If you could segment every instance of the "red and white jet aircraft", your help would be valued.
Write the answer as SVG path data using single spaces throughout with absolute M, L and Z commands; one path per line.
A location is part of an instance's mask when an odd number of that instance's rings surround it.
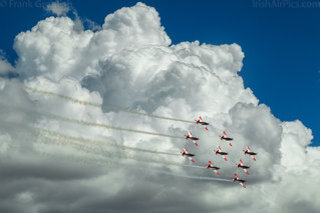
M 255 162 L 256 160 L 255 155 L 257 155 L 257 153 L 251 151 L 249 146 L 247 146 L 247 150 L 243 150 L 244 154 L 246 155 L 246 154 L 250 155 L 253 159 Z
M 233 139 L 234 138 L 227 137 L 227 135 L 225 131 L 223 131 L 223 135 L 221 137 L 219 134 L 220 139 L 223 140 L 228 141 L 232 141 Z M 229 142 L 229 145 L 232 146 L 231 142 Z
M 226 157 L 227 154 L 228 156 L 228 153 L 226 152 L 221 151 L 221 147 L 219 146 L 218 145 L 218 150 L 216 151 L 217 150 L 213 150 L 216 154 L 217 156 L 218 154 L 220 155 L 225 159 L 223 160 L 228 161 Z
M 195 162 L 192 157 L 196 155 L 189 153 L 188 154 L 188 150 L 184 147 L 184 152 L 179 152 L 183 155 L 181 156 L 186 156 L 192 161 L 190 162 Z
M 234 178 L 230 178 L 234 181 L 232 182 L 238 182 L 241 186 L 242 184 L 243 188 L 245 188 L 247 187 L 243 184 L 247 181 L 246 180 L 240 179 L 238 175 L 235 173 L 234 175 L 236 176 Z
M 203 121 L 201 116 L 200 115 L 198 120 L 193 120 L 196 121 L 196 124 L 200 124 L 205 126 L 210 125 L 208 122 L 205 122 Z M 208 128 L 206 127 L 203 129 L 208 130 Z
M 186 140 L 191 139 L 196 146 L 198 146 L 198 143 L 195 142 L 195 140 L 199 140 L 199 138 L 195 137 L 193 137 L 191 131 L 188 131 L 188 135 L 183 135 L 187 138 L 184 139 L 188 139 Z
M 221 168 L 214 166 L 213 165 L 211 161 L 208 161 L 209 164 L 204 165 L 208 168 L 206 169 L 213 169 L 214 172 L 218 175 L 219 175 L 221 174 L 217 171 Z
M 238 165 L 236 162 L 236 164 L 238 168 L 242 168 L 245 172 L 248 176 L 249 174 L 249 173 L 247 169 L 251 168 L 248 166 L 246 166 L 244 165 L 242 160 L 240 158 L 240 162 Z

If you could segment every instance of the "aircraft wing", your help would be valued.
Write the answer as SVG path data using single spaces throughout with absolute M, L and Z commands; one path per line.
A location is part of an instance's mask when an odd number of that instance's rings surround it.
M 241 184 L 243 188 L 247 188 L 246 187 L 242 182 L 239 182 L 240 186 Z
M 243 166 L 243 162 L 240 158 L 240 165 Z
M 188 158 L 189 158 L 191 162 L 195 162 L 192 157 L 188 156 Z
M 184 150 L 186 154 L 188 154 L 188 150 L 184 147 Z
M 225 155 L 221 155 L 224 160 L 227 161 L 228 161 Z
M 248 176 L 249 174 L 249 173 L 247 169 L 243 169 Z

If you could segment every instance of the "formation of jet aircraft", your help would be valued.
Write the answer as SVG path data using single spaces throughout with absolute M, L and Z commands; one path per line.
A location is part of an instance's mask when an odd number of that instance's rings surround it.
M 211 160 L 209 160 L 207 165 L 206 163 L 204 168 L 214 171 L 217 175 L 220 175 L 219 171 L 220 167 L 216 166 L 216 164 L 213 164 Z M 241 158 L 238 163 L 235 163 L 237 167 L 243 171 L 248 175 L 249 175 L 248 168 L 249 170 L 250 166 L 245 164 Z M 222 149 L 220 145 L 218 145 L 218 149 L 213 151 L 215 154 L 220 156 L 226 161 L 228 161 L 227 157 L 229 153 L 225 151 L 222 151 Z M 227 135 L 227 132 L 223 131 L 221 136 L 219 135 L 220 140 L 223 141 L 229 142 L 229 146 L 232 147 L 231 141 L 235 140 Z M 188 135 L 184 135 L 186 140 L 190 140 L 196 145 L 194 146 L 198 146 L 198 143 L 195 141 L 199 141 L 199 137 L 194 137 L 191 132 L 192 131 L 188 131 Z M 248 155 L 255 161 L 256 161 L 256 157 L 257 153 L 252 151 L 248 145 L 245 150 L 243 150 L 245 156 Z M 197 124 L 205 126 L 204 129 L 208 131 L 208 127 L 211 123 L 203 121 L 202 117 L 200 116 L 199 115 L 198 119 L 194 119 L 196 125 Z M 237 174 L 238 173 L 234 173 L 234 177 L 232 178 L 233 182 L 238 183 L 245 188 L 247 187 L 243 184 L 247 181 L 245 179 L 241 179 Z M 195 155 L 188 152 L 188 151 L 184 146 L 184 151 L 179 153 L 183 156 L 188 157 L 190 161 L 194 163 L 195 161 L 192 157 L 196 156 Z

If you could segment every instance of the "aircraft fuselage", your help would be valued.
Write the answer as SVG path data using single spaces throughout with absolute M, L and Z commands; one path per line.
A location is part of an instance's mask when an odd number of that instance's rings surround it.
M 245 153 L 249 155 L 257 155 L 257 153 L 251 152 L 246 151 Z
M 247 181 L 240 179 L 234 179 L 234 183 L 235 181 L 243 183 Z
M 216 154 L 223 155 L 228 155 L 228 153 L 224 152 L 218 152 L 217 150 Z
M 182 155 L 183 156 L 188 156 L 191 157 L 196 155 L 189 153 L 187 153 L 183 152 Z
M 209 125 L 209 123 L 205 122 L 197 121 L 197 124 L 205 125 Z
M 238 169 L 239 167 L 245 169 L 249 169 L 251 167 L 247 166 L 238 164 Z
M 209 166 L 206 168 L 211 169 L 219 170 L 221 168 L 213 166 Z
M 234 139 L 232 138 L 230 138 L 222 136 L 221 139 L 222 140 L 230 141 Z
M 199 138 L 193 137 L 189 137 L 189 136 L 185 139 L 198 140 L 199 140 Z

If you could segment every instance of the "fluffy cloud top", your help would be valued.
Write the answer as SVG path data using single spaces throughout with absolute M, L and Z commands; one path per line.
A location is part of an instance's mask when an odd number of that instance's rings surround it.
M 120 9 L 106 17 L 102 28 L 96 31 L 82 30 L 76 27 L 76 21 L 66 17 L 50 17 L 41 21 L 29 31 L 23 32 L 16 36 L 14 47 L 19 57 L 15 68 L 19 73 L 19 78 L 15 80 L 2 79 L 0 94 L 2 106 L 16 106 L 13 112 L 10 107 L 6 107 L 1 119 L 0 132 L 2 141 L 1 150 L 3 154 L 0 165 L 4 174 L 0 178 L 3 186 L 0 207 L 1 212 L 126 212 L 231 212 L 316 212 L 320 211 L 319 196 L 315 186 L 319 184 L 319 147 L 308 147 L 312 139 L 311 131 L 299 121 L 283 122 L 273 116 L 268 106 L 261 104 L 250 89 L 244 87 L 242 78 L 237 74 L 241 70 L 244 54 L 239 45 L 211 45 L 198 42 L 184 42 L 173 45 L 160 22 L 159 15 L 155 9 L 138 2 L 134 7 Z M 244 191 L 240 186 L 225 182 L 201 180 L 201 177 L 216 177 L 214 173 L 202 168 L 188 168 L 189 161 L 179 156 L 154 154 L 132 151 L 139 149 L 178 154 L 184 146 L 195 154 L 196 165 L 202 166 L 212 159 L 221 169 L 221 178 L 230 180 L 234 172 L 248 180 L 248 190 Z M 200 137 L 199 147 L 195 148 L 192 144 L 180 139 L 113 130 L 86 124 L 79 120 L 131 129 L 181 136 L 191 129 L 193 134 Z M 119 108 L 193 121 L 199 115 L 212 123 L 207 132 L 194 124 L 157 119 L 125 112 Z M 228 163 L 212 152 L 218 144 L 230 154 Z M 225 130 L 235 139 L 232 147 L 220 141 L 218 135 Z M 251 166 L 249 177 L 234 165 L 240 158 Z M 257 162 L 253 162 L 250 157 L 244 156 L 242 150 L 248 145 L 258 153 Z M 28 152 L 15 151 L 11 144 L 22 146 L 29 145 Z M 24 86 L 53 92 L 49 94 L 31 91 Z M 49 117 L 48 112 L 60 117 Z M 36 153 L 47 154 L 40 158 Z M 25 161 L 25 168 L 18 165 Z M 17 135 L 14 130 L 25 133 Z M 97 103 L 91 106 L 83 103 Z M 132 147 L 131 151 L 123 147 Z
M 66 16 L 66 15 L 69 11 L 70 9 L 68 5 L 66 3 L 62 2 L 63 3 L 57 2 L 53 2 L 49 4 L 48 4 L 46 8 L 47 11 L 57 15 L 58 16 Z
M 9 72 L 10 72 L 14 71 L 14 67 L 10 64 L 4 56 L 4 54 L 0 48 L 0 75 L 7 74 Z

